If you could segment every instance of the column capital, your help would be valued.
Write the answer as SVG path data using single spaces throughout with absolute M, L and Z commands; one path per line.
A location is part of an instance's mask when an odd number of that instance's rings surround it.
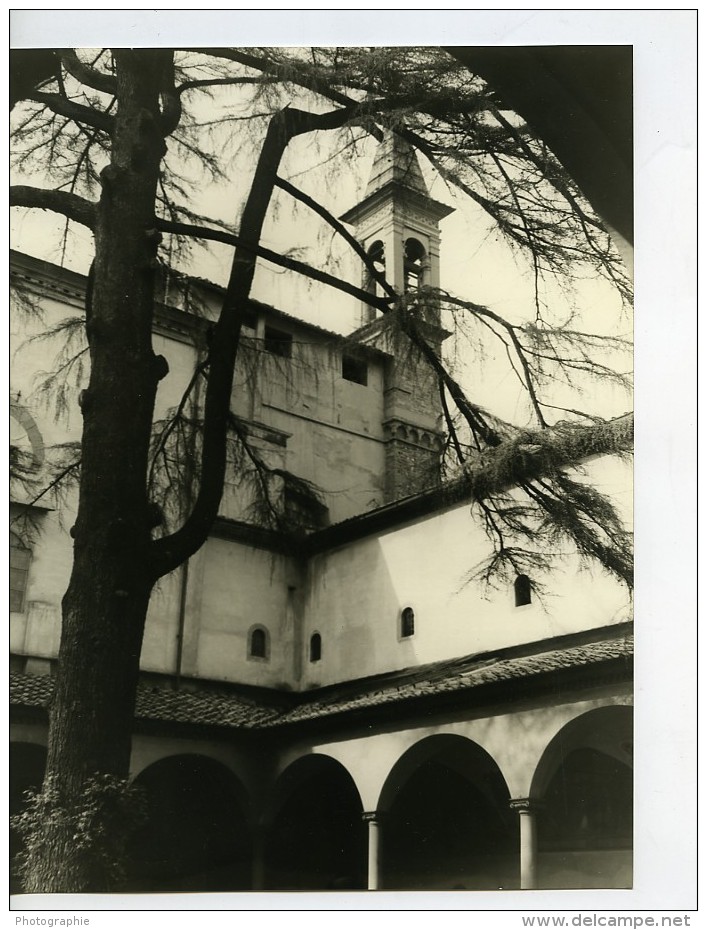
M 523 813 L 534 813 L 541 809 L 542 803 L 535 799 L 526 797 L 524 798 L 511 798 L 509 801 L 509 805 L 512 810 L 522 814 Z
M 385 813 L 384 811 L 369 811 L 362 813 L 362 820 L 366 823 L 379 823 L 383 820 Z

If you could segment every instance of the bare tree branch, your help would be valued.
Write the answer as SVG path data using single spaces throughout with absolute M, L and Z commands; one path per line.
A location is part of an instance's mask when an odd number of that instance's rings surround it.
M 328 285 L 368 303 L 376 309 L 383 310 L 389 306 L 390 301 L 376 296 L 340 278 L 316 268 L 306 263 L 259 245 L 245 241 L 241 236 L 221 230 L 163 219 L 158 219 L 156 223 L 158 229 L 163 232 L 218 242 L 235 247 L 272 263 Z
M 113 131 L 114 118 L 103 111 L 77 103 L 61 95 L 34 91 L 29 99 L 42 104 L 57 114 L 65 116 L 78 123 L 84 123 L 109 134 Z
M 58 53 L 62 63 L 68 72 L 81 83 L 94 89 L 107 94 L 114 95 L 117 89 L 117 81 L 115 76 L 99 70 L 88 65 L 81 61 L 74 49 L 59 49 Z
M 64 191 L 39 188 L 22 185 L 15 185 L 10 187 L 10 206 L 15 206 L 48 210 L 59 213 L 80 224 L 93 230 L 95 223 L 96 205 L 75 194 Z

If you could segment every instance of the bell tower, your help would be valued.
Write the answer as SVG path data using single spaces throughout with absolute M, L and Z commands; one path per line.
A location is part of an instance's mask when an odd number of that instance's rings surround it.
M 440 221 L 453 212 L 453 208 L 430 198 L 415 151 L 398 135 L 389 131 L 378 146 L 364 198 L 340 218 L 355 227 L 357 237 L 379 270 L 383 270 L 389 282 L 399 294 L 424 286 L 439 287 Z M 376 311 L 364 304 L 362 308 L 362 324 L 371 323 L 376 317 Z M 375 286 L 364 268 L 363 287 L 369 291 Z
M 438 288 L 440 284 L 440 221 L 453 212 L 452 208 L 431 198 L 415 152 L 400 136 L 388 131 L 378 147 L 373 163 L 371 174 L 363 199 L 340 218 L 354 227 L 355 234 L 378 270 L 382 272 L 399 295 L 410 295 L 422 287 Z M 383 426 L 386 439 L 386 500 L 392 501 L 424 490 L 438 483 L 440 455 L 444 440 L 437 378 L 427 363 L 389 330 L 382 314 L 361 302 L 361 327 L 353 337 L 382 350 L 389 356 L 385 382 L 385 409 Z M 439 316 L 428 301 L 424 334 L 437 352 L 448 333 L 439 326 Z M 364 290 L 377 293 L 381 288 L 364 266 L 362 284 Z

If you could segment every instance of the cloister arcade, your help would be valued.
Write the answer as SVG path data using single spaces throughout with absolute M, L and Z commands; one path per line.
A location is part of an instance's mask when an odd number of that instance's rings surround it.
M 431 727 L 354 735 L 350 733 L 286 743 L 239 744 L 135 735 L 133 783 L 143 787 L 149 815 L 132 840 L 127 891 L 362 890 L 489 890 L 527 888 L 625 887 L 631 884 L 632 812 L 632 707 L 617 699 L 580 702 L 470 720 L 438 721 Z M 40 728 L 28 737 L 26 727 L 12 747 L 11 780 L 13 811 L 20 810 L 23 790 L 39 785 L 45 759 Z

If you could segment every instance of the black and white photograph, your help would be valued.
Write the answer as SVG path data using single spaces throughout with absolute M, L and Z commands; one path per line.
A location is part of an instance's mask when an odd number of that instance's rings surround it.
M 694 836 L 682 831 L 674 895 L 645 881 L 656 851 L 639 837 L 693 809 L 690 731 L 694 612 L 677 602 L 672 620 L 652 597 L 660 566 L 658 526 L 672 561 L 675 494 L 662 486 L 648 505 L 634 474 L 634 341 L 650 328 L 653 381 L 669 378 L 689 304 L 689 248 L 657 333 L 655 297 L 640 268 L 660 262 L 657 251 L 640 247 L 645 208 L 640 203 L 637 106 L 644 67 L 640 43 L 575 28 L 567 40 L 478 39 L 492 12 L 456 11 L 470 26 L 400 44 L 390 29 L 305 43 L 306 27 L 241 45 L 232 10 L 208 43 L 185 27 L 170 47 L 156 27 L 101 44 L 68 27 L 38 44 L 10 36 L 9 428 L 10 432 L 9 675 L 10 908 L 106 908 L 289 908 L 294 898 L 321 908 L 436 907 L 508 909 L 694 908 Z M 670 665 L 684 624 L 684 666 L 669 669 L 682 712 L 667 703 L 647 721 L 656 696 L 634 672 L 634 613 L 637 650 L 651 668 Z M 685 797 L 643 804 L 648 753 L 682 774 Z M 636 421 L 671 448 L 671 480 L 691 475 L 692 422 L 680 464 L 667 408 Z M 653 631 L 658 621 L 674 630 L 670 647 Z M 634 578 L 634 524 L 638 529 L 640 573 Z M 691 11 L 683 11 L 678 33 L 690 35 Z

